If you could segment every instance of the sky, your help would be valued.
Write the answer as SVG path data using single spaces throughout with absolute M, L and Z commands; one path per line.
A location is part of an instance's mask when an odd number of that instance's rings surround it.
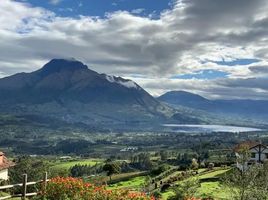
M 21 72 L 29 72 L 39 69 L 52 58 L 75 58 L 87 64 L 89 68 L 100 73 L 119 76 L 133 80 L 153 95 L 157 96 L 172 90 L 183 90 L 195 93 L 211 99 L 268 99 L 268 0 L 142 0 L 0 0 L 0 78 Z

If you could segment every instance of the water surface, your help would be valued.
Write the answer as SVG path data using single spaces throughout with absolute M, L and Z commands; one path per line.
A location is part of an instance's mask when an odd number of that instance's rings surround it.
M 164 127 L 172 129 L 173 131 L 180 132 L 234 132 L 232 133 L 239 132 L 249 132 L 258 131 L 262 131 L 261 129 L 249 127 L 232 126 L 222 125 L 201 125 L 183 124 L 163 124 Z

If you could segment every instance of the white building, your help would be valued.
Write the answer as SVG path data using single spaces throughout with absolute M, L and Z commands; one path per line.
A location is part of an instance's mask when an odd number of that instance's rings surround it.
M 237 159 L 237 167 L 242 170 L 243 170 L 247 169 L 249 165 L 259 163 L 263 163 L 266 161 L 268 161 L 268 147 L 259 142 L 254 142 L 250 141 L 248 142 L 244 142 L 236 146 L 234 149 Z M 245 159 L 245 156 L 243 152 L 243 149 L 248 151 L 249 156 L 248 154 Z
M 0 152 L 0 180 L 8 180 L 9 176 L 8 178 L 8 169 L 16 164 L 14 164 L 14 163 L 10 161 L 5 157 L 3 152 Z

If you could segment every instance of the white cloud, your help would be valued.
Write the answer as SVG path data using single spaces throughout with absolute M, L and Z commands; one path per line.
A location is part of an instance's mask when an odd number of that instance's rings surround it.
M 61 0 L 49 0 L 51 4 L 56 5 L 60 3 L 61 2 L 63 1 Z
M 133 14 L 142 14 L 140 13 L 144 12 L 145 9 L 141 8 L 137 8 L 139 9 L 134 9 L 130 12 Z
M 268 15 L 266 11 L 268 2 L 264 0 L 253 1 L 249 0 L 192 0 L 182 0 L 174 1 L 174 6 L 169 10 L 163 11 L 158 19 L 147 17 L 136 16 L 126 11 L 121 11 L 110 13 L 104 18 L 99 18 L 88 16 L 80 16 L 79 18 L 61 17 L 45 9 L 34 7 L 26 3 L 7 0 L 1 0 L 0 9 L 0 71 L 6 75 L 22 71 L 30 71 L 38 68 L 48 60 L 57 57 L 74 57 L 84 62 L 96 71 L 133 78 L 133 73 L 136 81 L 154 94 L 160 94 L 168 90 L 177 89 L 192 91 L 211 97 L 228 97 L 228 91 L 236 96 L 243 96 L 247 92 L 250 97 L 259 97 L 260 93 L 256 88 L 252 89 L 246 82 L 251 82 L 252 78 L 261 78 L 261 72 L 266 71 L 268 53 Z M 217 70 L 229 73 L 229 77 L 220 81 L 232 80 L 246 80 L 239 83 L 246 85 L 240 92 L 231 86 L 234 81 L 224 85 L 215 80 L 172 80 L 168 77 L 180 74 L 190 73 L 207 69 Z M 257 58 L 261 62 L 245 65 L 231 66 L 218 64 L 214 61 L 232 61 L 246 58 Z M 135 78 L 138 74 L 141 78 Z

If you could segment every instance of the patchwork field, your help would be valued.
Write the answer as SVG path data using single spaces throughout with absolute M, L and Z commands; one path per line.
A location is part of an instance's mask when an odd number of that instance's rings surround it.
M 103 162 L 103 160 L 99 159 L 82 159 L 84 160 L 79 160 L 75 161 L 71 160 L 72 161 L 60 161 L 55 163 L 51 168 L 54 169 L 68 169 L 74 166 L 79 164 L 82 165 L 88 165 L 93 166 L 97 164 L 99 164 Z

